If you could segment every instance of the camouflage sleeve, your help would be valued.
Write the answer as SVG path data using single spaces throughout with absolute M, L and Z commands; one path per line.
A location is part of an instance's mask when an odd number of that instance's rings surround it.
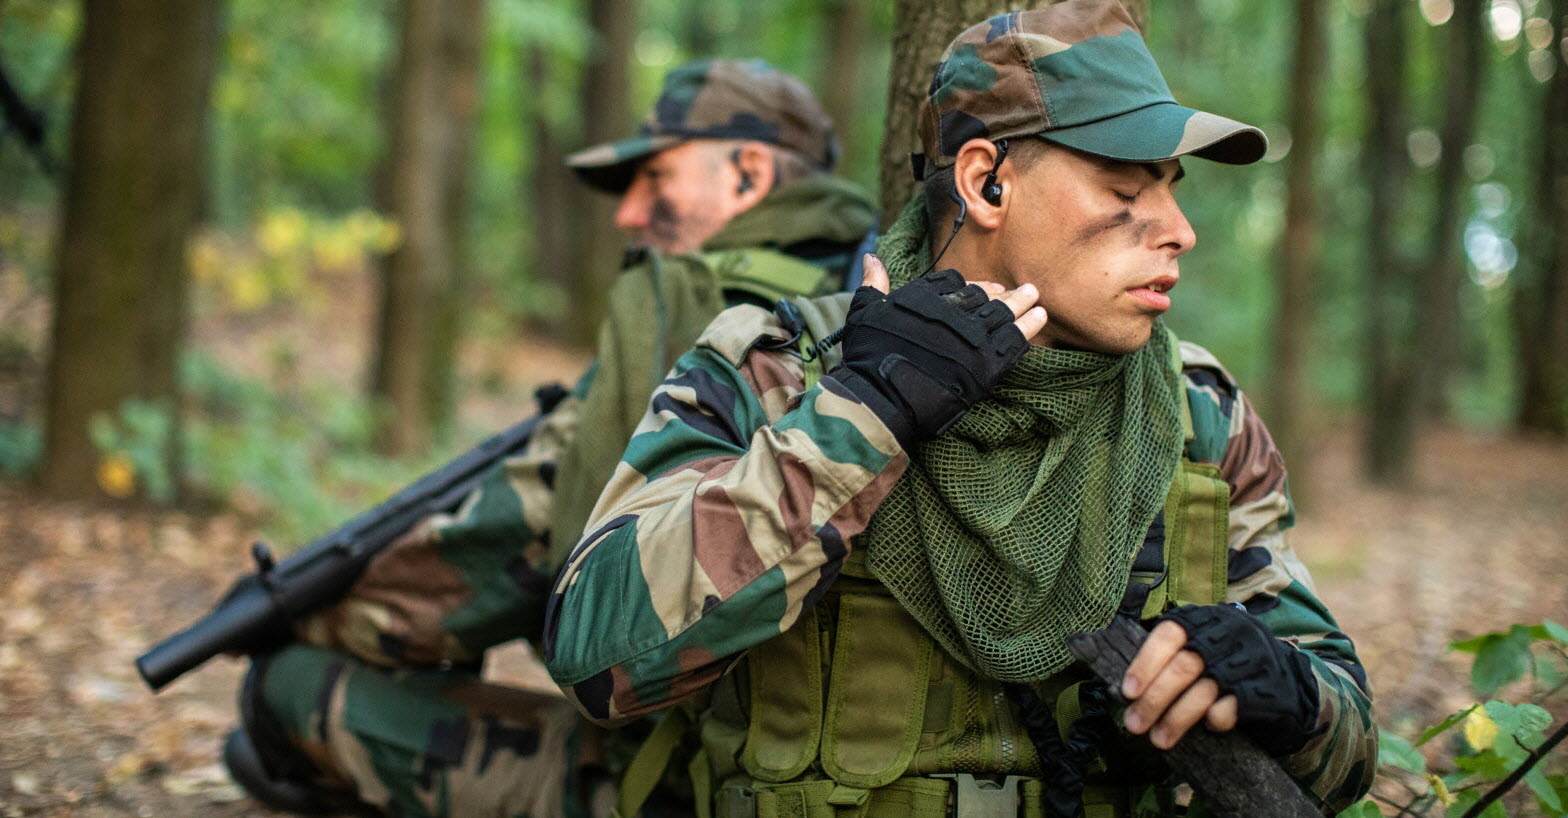
M 475 661 L 488 647 L 516 638 L 540 639 L 551 576 L 549 556 L 555 465 L 577 429 L 582 396 L 596 371 L 590 367 L 569 396 L 537 425 L 523 452 L 498 463 L 454 513 L 428 517 L 376 557 L 343 600 L 297 624 L 296 631 L 304 642 L 349 653 L 376 664 L 393 666 Z
M 852 537 L 859 533 L 904 469 L 905 457 L 893 436 L 867 407 L 828 376 L 806 390 L 801 364 L 789 355 L 755 348 L 750 343 L 765 332 L 781 334 L 771 313 L 744 305 L 721 314 L 654 393 L 647 412 L 592 515 L 587 534 L 569 558 L 550 600 L 544 653 L 551 674 L 592 721 L 613 725 L 681 702 L 718 678 L 745 650 L 789 628 L 817 600 L 836 577 Z
M 1367 676 L 1350 640 L 1315 593 L 1309 573 L 1291 549 L 1285 533 L 1295 522 L 1283 459 L 1258 414 L 1222 368 L 1205 350 L 1183 343 L 1187 382 L 1196 435 L 1193 459 L 1216 463 L 1230 487 L 1228 601 L 1240 603 L 1281 638 L 1307 653 L 1317 677 L 1320 709 L 1316 735 L 1299 751 L 1283 761 L 1286 770 L 1306 789 L 1335 811 L 1344 809 L 1368 792 L 1376 771 L 1377 737 Z

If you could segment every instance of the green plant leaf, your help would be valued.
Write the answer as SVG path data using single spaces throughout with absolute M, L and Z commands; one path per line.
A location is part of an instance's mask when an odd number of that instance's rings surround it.
M 1543 731 L 1551 725 L 1552 719 L 1550 713 L 1540 706 L 1528 703 L 1516 705 L 1498 701 L 1489 701 L 1485 706 L 1487 714 L 1497 724 L 1500 733 L 1511 735 L 1520 739 L 1526 739 Z
M 1453 762 L 1460 769 L 1488 780 L 1495 781 L 1500 780 L 1508 775 L 1510 768 L 1505 758 L 1494 751 L 1488 750 L 1474 755 L 1456 757 Z M 1458 781 L 1449 782 L 1451 788 L 1458 786 Z
M 1446 813 L 1449 818 L 1459 818 L 1464 815 L 1469 808 L 1480 800 L 1482 793 L 1475 790 L 1468 790 L 1459 793 L 1455 802 L 1449 806 Z M 1509 818 L 1506 810 L 1501 800 L 1492 802 L 1485 810 L 1480 813 L 1481 818 Z
M 1426 761 L 1410 742 L 1391 731 L 1384 730 L 1379 732 L 1379 752 L 1378 757 L 1380 766 L 1392 766 L 1423 775 L 1426 771 Z
M 1529 668 L 1531 656 L 1529 650 L 1529 630 L 1516 625 L 1506 636 L 1490 635 L 1477 653 L 1471 672 L 1471 685 L 1480 695 L 1488 695 L 1503 686 L 1522 678 Z
M 1561 795 L 1549 780 L 1541 766 L 1537 765 L 1527 772 L 1523 779 L 1524 783 L 1534 792 L 1545 808 L 1551 811 L 1561 813 L 1563 809 L 1563 801 Z
M 1420 747 L 1435 737 L 1459 724 L 1466 717 L 1481 705 L 1477 704 L 1451 715 L 1438 724 L 1425 730 L 1414 744 L 1415 747 Z
M 1505 634 L 1497 632 L 1478 635 L 1468 639 L 1450 643 L 1450 649 L 1461 652 L 1477 653 L 1489 643 L 1504 638 Z
M 1530 629 L 1532 638 L 1541 641 L 1553 641 L 1564 644 L 1568 644 L 1568 628 L 1548 619 Z
M 1335 818 L 1381 818 L 1382 814 L 1375 803 L 1370 798 L 1354 804 L 1337 814 Z

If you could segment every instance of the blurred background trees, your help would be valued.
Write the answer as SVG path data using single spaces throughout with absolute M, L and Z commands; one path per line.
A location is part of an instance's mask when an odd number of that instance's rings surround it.
M 961 27 L 1008 5 L 991 0 L 786 0 L 760 5 L 728 0 L 332 0 L 282 10 L 257 0 L 167 5 L 160 18 L 120 18 L 117 2 L 0 1 L 0 398 L 0 473 L 63 494 L 103 493 L 172 501 L 182 484 L 202 498 L 329 515 L 342 509 L 311 497 L 329 484 L 354 503 L 502 422 L 469 409 L 476 396 L 526 414 L 529 365 L 550 358 L 569 377 L 592 337 L 622 244 L 609 224 L 613 200 L 582 188 L 560 164 L 569 151 L 629 133 L 669 68 L 695 56 L 764 57 L 812 84 L 840 123 L 844 173 L 895 207 L 907 192 L 913 112 L 939 50 Z M 1250 389 L 1293 461 L 1311 457 L 1319 435 L 1359 428 L 1368 472 L 1385 483 L 1405 483 L 1426 429 L 1456 426 L 1492 433 L 1568 436 L 1568 11 L 1543 0 L 1177 0 L 1131 3 L 1180 100 L 1264 126 L 1273 143 L 1267 161 L 1247 170 L 1190 161 L 1182 201 L 1202 241 L 1186 259 L 1173 327 L 1212 349 Z

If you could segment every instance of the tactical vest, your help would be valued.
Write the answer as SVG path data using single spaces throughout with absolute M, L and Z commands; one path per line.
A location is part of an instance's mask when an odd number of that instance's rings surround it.
M 632 816 L 653 788 L 682 735 L 694 729 L 701 742 L 687 769 L 700 818 L 826 818 L 848 814 L 862 818 L 913 818 L 1045 816 L 1040 757 L 1001 684 L 979 676 L 945 653 L 865 566 L 862 552 L 854 551 L 823 601 L 803 614 L 790 630 L 757 646 L 703 696 L 669 713 L 624 777 L 618 814 Z M 1135 559 L 1121 611 L 1147 620 L 1178 604 L 1213 604 L 1224 600 L 1227 574 L 1229 488 L 1214 466 L 1190 460 L 1195 436 L 1189 397 L 1181 403 L 1186 449 L 1162 510 Z M 808 386 L 838 362 L 836 351 L 823 351 L 807 342 L 842 326 L 848 295 L 827 299 L 794 299 L 807 330 L 802 334 Z M 1087 670 L 1075 664 L 1038 686 L 1064 741 L 1077 718 Z M 1131 787 L 1096 779 L 1092 767 L 1083 797 L 1085 818 L 1132 816 Z M 1179 350 L 1171 364 L 1180 372 Z

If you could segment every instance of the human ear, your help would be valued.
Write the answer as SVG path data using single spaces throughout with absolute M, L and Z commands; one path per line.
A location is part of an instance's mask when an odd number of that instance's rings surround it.
M 775 180 L 775 166 L 771 151 L 761 143 L 749 142 L 731 150 L 730 159 L 738 178 L 735 193 L 739 209 L 746 209 L 758 202 L 772 190 Z
M 998 160 L 1005 158 L 997 143 L 977 138 L 966 142 L 960 149 L 954 164 L 954 188 L 956 193 L 967 205 L 967 217 L 970 222 L 983 229 L 994 229 L 999 226 L 1009 199 L 1008 180 L 1011 174 L 1007 162 Z M 992 195 L 987 196 L 988 187 Z

